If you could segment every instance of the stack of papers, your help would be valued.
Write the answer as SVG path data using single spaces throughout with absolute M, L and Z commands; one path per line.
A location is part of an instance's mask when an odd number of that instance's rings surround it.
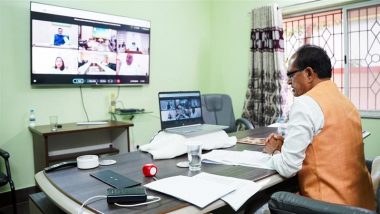
M 253 195 L 260 190 L 261 186 L 252 181 L 224 176 L 215 175 L 204 172 L 192 177 L 182 176 L 176 176 L 158 180 L 145 185 L 147 188 L 167 194 L 191 203 L 201 208 L 203 208 L 209 204 L 219 199 L 223 200 L 227 203 L 236 211 Z
M 245 150 L 243 151 L 238 151 L 218 150 L 214 150 L 210 152 L 202 155 L 202 162 L 207 163 L 221 164 L 230 165 L 239 165 L 243 166 L 260 168 L 269 169 L 274 169 L 271 163 L 271 155 L 262 152 Z

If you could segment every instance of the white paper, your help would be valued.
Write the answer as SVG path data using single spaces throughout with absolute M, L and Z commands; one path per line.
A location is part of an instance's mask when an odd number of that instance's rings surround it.
M 210 163 L 230 165 L 238 165 L 250 167 L 254 167 L 268 169 L 273 169 L 270 163 L 271 155 L 261 152 L 244 150 L 246 151 L 239 151 L 219 150 L 214 150 L 210 152 L 202 155 L 202 162 L 206 163 Z
M 218 150 L 217 150 L 213 150 L 210 152 L 202 155 L 202 162 L 207 163 L 221 164 L 230 165 L 238 165 L 237 162 L 238 159 L 241 152 L 239 151 Z
M 205 173 L 201 173 L 193 177 L 201 178 L 202 180 L 206 180 L 217 183 L 228 185 L 232 185 L 238 188 L 234 191 L 221 198 L 223 200 L 227 203 L 236 211 L 252 196 L 261 189 L 260 185 L 252 181 L 241 179 L 223 176 L 216 175 Z
M 363 130 L 362 133 L 362 139 L 364 139 L 368 137 L 371 133 L 367 131 Z
M 158 180 L 145 185 L 147 188 L 167 194 L 183 200 L 202 208 L 215 201 L 236 189 L 235 185 L 213 182 L 215 181 L 199 178 L 195 176 L 193 177 L 181 176 L 175 176 Z

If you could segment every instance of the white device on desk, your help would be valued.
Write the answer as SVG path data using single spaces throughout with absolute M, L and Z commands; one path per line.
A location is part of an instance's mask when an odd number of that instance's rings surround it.
M 99 166 L 99 159 L 97 155 L 85 155 L 77 157 L 77 167 L 80 169 L 88 169 L 95 168 Z

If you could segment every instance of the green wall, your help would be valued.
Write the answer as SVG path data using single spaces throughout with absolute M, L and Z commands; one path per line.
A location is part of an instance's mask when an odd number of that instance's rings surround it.
M 200 90 L 205 93 L 218 92 L 230 94 L 233 99 L 234 110 L 237 117 L 241 115 L 250 67 L 250 41 L 251 9 L 275 1 L 245 0 L 203 0 L 170 0 L 166 1 L 150 0 L 141 1 L 99 0 L 72 0 L 50 1 L 46 0 L 39 2 L 142 19 L 151 20 L 151 84 L 140 87 L 121 87 L 119 100 L 123 101 L 126 107 L 137 107 L 152 111 L 152 114 L 138 115 L 133 121 L 135 125 L 131 131 L 131 143 L 134 145 L 147 143 L 159 128 L 159 119 L 157 97 L 158 91 L 183 90 Z M 32 89 L 29 82 L 30 76 L 30 54 L 29 0 L 0 0 L 0 49 L 2 53 L 0 59 L 0 147 L 11 153 L 12 175 L 18 189 L 35 185 L 34 181 L 33 152 L 32 139 L 27 127 L 28 123 L 28 110 L 33 107 L 36 111 L 37 125 L 48 124 L 48 115 L 58 115 L 60 123 L 83 121 L 86 120 L 80 100 L 80 92 L 78 88 L 54 88 Z M 103 88 L 83 88 L 84 100 L 91 121 L 109 118 L 108 107 L 110 94 L 118 91 L 114 86 Z M 373 133 L 365 143 L 366 157 L 380 156 L 380 147 L 376 142 L 380 142 L 379 121 L 366 119 L 363 123 L 363 128 Z M 291 4 L 300 1 L 281 1 L 282 4 Z M 2 187 L 0 191 L 8 191 L 8 187 Z
M 154 113 L 135 117 L 131 135 L 133 145 L 145 143 L 160 129 L 157 97 L 158 91 L 185 90 L 200 90 L 200 80 L 203 72 L 209 70 L 208 56 L 210 55 L 209 3 L 202 1 L 129 1 L 112 0 L 96 1 L 60 0 L 62 1 L 39 1 L 51 4 L 142 19 L 151 20 L 151 84 L 140 87 L 121 87 L 119 100 L 123 101 L 126 107 L 134 107 L 143 108 Z M 79 88 L 52 88 L 32 89 L 30 85 L 30 33 L 29 8 L 30 2 L 26 0 L 0 0 L 0 34 L 1 40 L 0 83 L 0 147 L 10 152 L 11 158 L 12 175 L 17 189 L 23 188 L 35 185 L 34 176 L 32 137 L 28 129 L 28 112 L 31 107 L 36 110 L 37 125 L 48 124 L 48 115 L 58 115 L 60 123 L 85 121 L 86 119 L 81 102 Z M 112 92 L 117 92 L 117 87 L 106 87 L 102 88 L 83 88 L 84 100 L 90 120 L 109 119 L 108 111 L 109 99 Z M 9 187 L 2 187 L 3 192 Z

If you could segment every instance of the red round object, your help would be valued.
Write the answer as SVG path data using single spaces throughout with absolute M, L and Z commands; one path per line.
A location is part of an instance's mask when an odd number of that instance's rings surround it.
M 153 164 L 144 164 L 142 170 L 143 174 L 148 177 L 152 177 L 156 175 L 158 171 L 157 166 Z

